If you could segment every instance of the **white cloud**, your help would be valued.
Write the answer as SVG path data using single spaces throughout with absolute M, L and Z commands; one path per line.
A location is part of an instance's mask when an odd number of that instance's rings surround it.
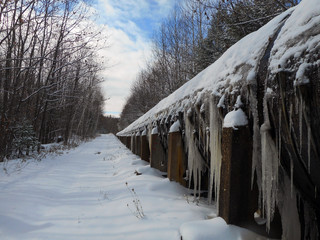
M 162 14 L 160 10 L 163 9 L 166 11 L 168 7 L 173 5 L 175 1 L 169 0 L 116 0 L 118 1 L 110 0 L 99 0 L 99 5 L 104 7 L 107 17 L 115 17 L 125 19 L 139 18 L 144 17 L 148 17 L 152 16 L 153 18 L 160 14 Z
M 99 54 L 105 56 L 108 60 L 109 67 L 103 72 L 103 74 L 106 80 L 103 84 L 103 90 L 107 97 L 110 98 L 105 105 L 105 111 L 112 112 L 121 112 L 126 98 L 129 94 L 131 85 L 139 71 L 145 64 L 145 60 L 150 54 L 150 44 L 147 40 L 145 41 L 137 37 L 135 41 L 128 36 L 128 34 L 121 30 L 109 27 L 106 27 L 109 35 L 109 41 L 110 47 L 99 52 Z
M 151 54 L 151 43 L 148 37 L 153 29 L 148 29 L 137 24 L 147 24 L 147 28 L 151 25 L 157 26 L 161 21 L 169 12 L 172 8 L 175 2 L 174 0 L 98 0 L 95 6 L 100 15 L 100 19 L 96 20 L 98 24 L 104 24 L 104 31 L 108 38 L 109 48 L 100 51 L 99 54 L 105 57 L 108 61 L 109 68 L 103 72 L 103 77 L 107 80 L 103 85 L 103 90 L 109 100 L 106 102 L 104 110 L 107 112 L 121 112 L 126 99 L 130 92 L 130 88 L 132 83 L 141 69 L 145 66 L 146 60 Z

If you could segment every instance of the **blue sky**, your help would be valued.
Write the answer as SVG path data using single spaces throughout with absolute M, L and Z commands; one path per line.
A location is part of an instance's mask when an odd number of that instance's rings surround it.
M 144 67 L 147 59 L 151 56 L 151 40 L 154 30 L 157 30 L 162 21 L 170 12 L 173 8 L 177 0 L 93 0 L 93 6 L 97 12 L 97 16 L 96 23 L 104 28 L 104 32 L 108 40 L 109 47 L 99 53 L 108 59 L 108 66 L 107 70 L 103 72 L 103 76 L 106 80 L 103 86 L 103 91 L 108 99 L 104 109 L 106 114 L 119 115 L 128 96 L 130 92 L 130 86 L 135 79 L 140 69 Z

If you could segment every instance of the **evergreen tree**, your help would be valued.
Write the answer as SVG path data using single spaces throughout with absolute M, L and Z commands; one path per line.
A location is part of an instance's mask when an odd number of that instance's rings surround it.
M 12 128 L 13 132 L 12 151 L 13 153 L 17 153 L 19 157 L 23 155 L 24 151 L 26 155 L 29 155 L 30 148 L 31 150 L 35 150 L 38 145 L 40 144 L 37 138 L 36 139 L 36 134 L 33 128 L 32 124 L 29 124 L 31 123 L 27 121 L 23 121 L 20 123 L 16 124 L 16 126 Z

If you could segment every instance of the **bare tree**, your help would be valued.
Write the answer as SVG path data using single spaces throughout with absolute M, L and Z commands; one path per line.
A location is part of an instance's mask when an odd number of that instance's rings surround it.
M 88 27 L 90 21 L 86 5 L 79 0 L 24 0 L 10 1 L 6 0 L 0 2 L 0 147 L 0 154 L 2 158 L 11 153 L 12 143 L 15 137 L 13 129 L 23 121 L 27 120 L 31 123 L 38 139 L 44 143 L 50 142 L 60 135 L 65 137 L 65 143 L 74 134 L 78 134 L 84 138 L 94 135 L 104 100 L 100 91 L 99 84 L 102 80 L 97 76 L 101 68 L 96 59 L 95 52 L 98 46 L 93 44 L 100 41 L 99 32 Z M 85 105 L 85 111 L 82 110 Z

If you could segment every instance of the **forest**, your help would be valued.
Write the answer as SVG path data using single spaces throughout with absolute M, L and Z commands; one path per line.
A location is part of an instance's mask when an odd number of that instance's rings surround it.
M 273 18 L 289 8 L 298 4 L 300 0 L 188 0 L 178 1 L 178 3 L 173 10 L 154 33 L 152 51 L 152 56 L 147 62 L 147 67 L 141 70 L 131 88 L 131 92 L 125 104 L 121 114 L 120 125 L 120 129 L 124 128 L 141 116 L 158 103 L 162 99 L 166 97 L 218 59 L 226 50 L 239 40 L 248 34 L 257 30 Z
M 99 118 L 102 113 L 102 107 L 104 100 L 99 84 L 102 80 L 98 73 L 102 70 L 102 65 L 96 56 L 97 49 L 105 46 L 105 41 L 98 29 L 89 28 L 92 14 L 85 2 L 78 0 L 0 0 L 0 161 L 9 156 L 20 155 L 23 151 L 36 150 L 43 143 L 53 142 L 59 137 L 66 143 L 75 137 L 84 139 L 95 135 Z

